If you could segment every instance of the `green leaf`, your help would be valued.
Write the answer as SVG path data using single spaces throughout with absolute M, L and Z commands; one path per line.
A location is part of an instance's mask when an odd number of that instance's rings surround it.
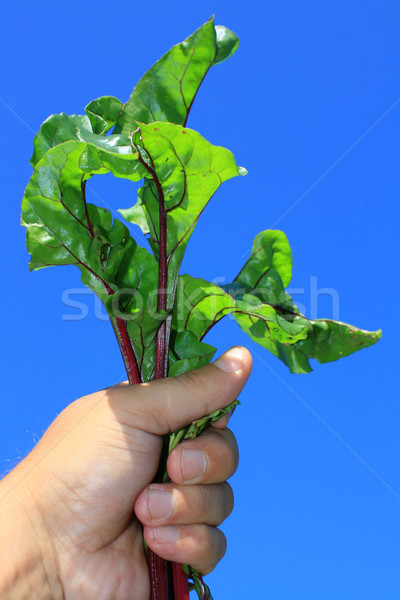
M 199 341 L 189 330 L 180 332 L 176 331 L 172 332 L 170 343 L 169 364 L 168 377 L 176 376 L 181 374 L 203 366 L 210 363 L 216 351 L 214 347 Z
M 347 356 L 361 349 L 372 346 L 380 339 L 382 334 L 381 330 L 373 331 L 366 331 L 347 324 L 336 321 L 320 319 L 321 320 L 308 320 L 308 333 L 307 338 L 289 346 L 282 344 L 275 344 L 272 348 L 268 348 L 286 364 L 292 373 L 309 373 L 312 369 L 308 359 L 315 358 L 321 363 L 331 362 Z
M 283 232 L 274 230 L 267 230 L 258 234 L 254 240 L 251 255 L 242 268 L 235 280 L 251 289 L 260 288 L 264 288 L 269 289 L 273 286 L 280 286 L 287 287 L 291 281 L 292 273 L 292 253 L 286 236 Z
M 157 309 L 157 289 L 158 267 L 154 257 L 145 249 L 137 246 L 131 260 L 129 256 L 125 264 L 121 264 L 115 279 L 118 286 L 118 292 L 108 298 L 106 304 L 107 312 L 111 315 L 123 318 L 127 323 L 127 330 L 135 348 L 138 365 L 143 381 L 149 381 L 154 373 L 155 349 L 155 337 L 158 329 L 168 314 Z
M 219 26 L 215 27 L 213 17 L 185 40 L 172 48 L 143 76 L 134 89 L 116 124 L 115 133 L 124 133 L 131 134 L 137 127 L 139 122 L 146 124 L 157 121 L 165 121 L 182 125 L 186 125 L 187 120 L 190 109 L 197 92 L 210 67 L 217 62 L 221 62 L 233 54 L 238 45 L 238 38 L 225 27 Z
M 202 340 L 208 331 L 221 319 L 231 313 L 239 325 L 253 340 L 267 349 L 284 362 L 293 373 L 305 373 L 311 371 L 309 359 L 315 358 L 321 363 L 333 361 L 376 343 L 381 336 L 381 331 L 373 332 L 361 330 L 347 324 L 330 320 L 310 320 L 300 313 L 285 289 L 291 280 L 292 256 L 289 244 L 285 235 L 279 231 L 266 230 L 255 237 L 251 255 L 232 284 L 218 285 L 184 275 L 179 278 L 176 301 L 172 325 L 178 331 L 190 331 L 197 339 Z
M 169 300 L 166 308 L 172 308 L 173 297 L 180 265 L 188 242 L 199 216 L 222 182 L 240 174 L 231 151 L 212 145 L 195 131 L 171 123 L 155 123 L 150 125 L 141 125 L 139 131 L 134 134 L 133 139 L 140 152 L 143 166 L 146 170 L 147 182 L 140 192 L 140 206 L 145 212 L 150 233 L 150 244 L 157 259 L 164 253 L 168 264 L 168 274 L 167 293 Z
M 27 247 L 32 256 L 29 268 L 36 269 L 51 265 L 74 264 L 80 269 L 82 282 L 99 296 L 111 317 L 121 317 L 128 322 L 128 332 L 134 343 L 139 365 L 143 370 L 143 377 L 149 378 L 154 364 L 154 337 L 165 315 L 156 309 L 156 298 L 158 266 L 153 255 L 136 244 L 125 225 L 113 218 L 110 211 L 85 203 L 85 181 L 91 174 L 112 172 L 115 176 L 137 181 L 143 177 L 144 170 L 135 152 L 120 154 L 121 147 L 102 143 L 111 138 L 104 138 L 86 130 L 87 139 L 92 139 L 94 143 L 67 141 L 49 149 L 37 164 L 24 196 L 22 207 L 22 223 L 27 229 Z
M 247 332 L 253 340 L 268 349 L 285 363 L 292 373 L 306 373 L 312 371 L 309 360 L 315 357 L 320 363 L 335 361 L 356 351 L 371 346 L 381 338 L 381 331 L 373 332 L 361 330 L 349 325 L 331 320 L 310 320 L 300 313 L 290 296 L 283 290 L 291 281 L 292 255 L 286 236 L 282 232 L 269 230 L 259 234 L 254 240 L 252 253 L 235 280 L 235 284 L 239 283 L 254 289 L 253 293 L 262 300 L 272 304 L 279 315 L 288 322 L 306 327 L 306 337 L 294 340 L 280 340 L 270 335 L 265 323 L 261 320 L 251 324 L 249 318 L 242 314 L 235 313 L 234 317 L 243 330 Z
M 124 105 L 121 101 L 114 97 L 110 96 L 104 96 L 92 101 L 85 107 L 85 111 L 90 120 L 93 132 L 97 134 L 104 134 L 110 130 L 114 126 L 120 115 Z
M 111 135 L 106 137 L 97 134 L 93 132 L 90 118 L 86 115 L 73 115 L 69 116 L 64 113 L 51 115 L 42 125 L 34 140 L 34 152 L 31 158 L 31 164 L 34 167 L 49 149 L 65 142 L 70 141 L 81 141 L 88 142 L 108 152 L 122 154 L 132 154 L 132 148 L 129 136 L 119 135 Z M 106 126 L 105 120 L 103 125 Z
M 139 198 L 138 201 L 133 207 L 126 209 L 118 209 L 118 211 L 126 221 L 139 226 L 142 231 L 145 235 L 150 233 L 150 229 L 148 223 L 145 210 Z
M 34 167 L 49 149 L 57 145 L 70 140 L 78 140 L 77 130 L 81 128 L 91 128 L 90 121 L 86 115 L 73 115 L 69 116 L 64 113 L 51 115 L 44 121 L 34 139 L 34 152 L 31 158 L 31 165 Z
M 94 172 L 104 173 L 110 171 L 119 176 L 138 181 L 142 176 L 142 169 L 136 153 L 121 155 L 103 151 L 91 144 L 75 141 L 69 141 L 50 148 L 37 164 L 24 195 L 22 206 L 22 223 L 27 229 L 27 247 L 31 255 L 30 269 L 36 269 L 53 265 L 74 264 L 80 268 L 86 284 L 93 288 L 96 280 L 96 291 L 103 300 L 108 295 L 107 288 L 117 289 L 116 276 L 121 262 L 126 261 L 126 255 L 131 254 L 136 245 L 125 226 L 117 220 L 113 221 L 110 212 L 105 209 L 86 204 L 85 195 L 85 181 L 88 175 Z M 96 162 L 94 171 L 89 171 L 89 163 Z M 97 163 L 93 158 L 94 154 L 97 158 Z
M 233 314 L 242 328 L 253 338 L 264 337 L 282 342 L 292 343 L 297 340 L 304 338 L 307 334 L 306 324 L 301 320 L 294 322 L 288 321 L 280 316 L 275 307 L 262 301 L 255 294 L 249 293 L 246 287 L 233 285 L 229 286 L 219 286 L 201 279 L 196 279 L 187 275 L 179 276 L 177 293 L 172 325 L 177 331 L 190 331 L 197 339 L 202 340 L 208 331 L 220 320 L 228 314 Z
M 178 281 L 177 289 L 172 322 L 173 328 L 177 331 L 188 331 L 192 333 L 197 340 L 202 340 L 211 327 L 222 318 L 236 309 L 236 304 L 233 298 L 219 286 L 201 279 L 197 279 L 187 275 L 180 275 Z
M 230 30 L 223 26 L 215 26 L 217 41 L 217 54 L 213 62 L 214 65 L 224 61 L 230 57 L 237 49 L 239 45 L 239 40 L 237 36 Z
M 172 312 L 177 279 L 181 262 L 189 239 L 200 214 L 221 183 L 240 173 L 231 153 L 226 149 L 213 146 L 196 132 L 174 124 L 164 123 L 155 123 L 150 125 L 140 125 L 140 129 L 133 135 L 133 140 L 139 150 L 142 164 L 146 172 L 146 182 L 139 192 L 139 202 L 133 210 L 121 213 L 132 222 L 142 226 L 144 214 L 150 234 L 150 243 L 156 258 L 159 262 L 159 273 L 165 272 L 161 293 L 166 295 L 165 309 L 168 314 Z M 198 366 L 203 363 L 200 357 L 205 354 L 203 347 L 199 354 L 181 357 L 177 349 L 177 357 L 171 356 L 171 373 L 176 374 L 186 368 Z M 153 375 L 155 338 L 150 339 L 143 360 L 143 368 L 149 376 Z M 168 316 L 167 334 L 169 338 L 170 320 Z M 131 338 L 133 325 L 129 324 L 128 328 Z

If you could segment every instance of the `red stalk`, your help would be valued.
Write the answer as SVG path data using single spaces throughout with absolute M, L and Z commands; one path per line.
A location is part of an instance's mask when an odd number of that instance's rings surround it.
M 143 159 L 138 150 L 138 159 L 150 174 L 156 187 L 158 195 L 159 211 L 159 254 L 158 261 L 159 265 L 158 278 L 157 309 L 163 312 L 167 310 L 167 299 L 168 294 L 167 289 L 168 273 L 167 250 L 167 220 L 163 190 L 154 168 L 150 167 Z M 167 333 L 166 320 L 161 323 L 156 335 L 156 349 L 155 372 L 154 379 L 162 378 L 167 376 L 168 368 L 168 362 Z
M 172 563 L 172 569 L 168 569 L 169 563 L 156 555 L 148 547 L 147 554 L 151 584 L 151 600 L 189 600 L 189 592 L 188 577 L 180 564 Z M 154 168 L 150 167 L 143 159 L 138 151 L 138 159 L 150 174 L 157 189 L 159 205 L 159 241 L 157 310 L 166 311 L 169 305 L 167 288 L 168 280 L 167 237 L 167 216 L 163 190 Z M 168 334 L 167 323 L 164 318 L 156 334 L 155 363 L 155 370 L 154 379 L 159 379 L 168 376 Z M 173 581 L 173 589 L 170 588 Z M 171 570 L 172 572 L 172 583 L 171 580 Z
M 138 367 L 136 357 L 134 353 L 132 345 L 127 329 L 126 322 L 118 316 L 112 323 L 121 352 L 128 378 L 130 384 L 134 384 L 141 383 L 141 378 Z
M 112 318 L 110 317 L 111 322 L 116 336 L 130 384 L 134 384 L 141 383 L 141 378 L 135 354 L 127 329 L 126 323 L 121 317 Z M 82 179 L 81 186 L 85 208 L 85 214 L 87 223 L 87 227 L 91 238 L 93 240 L 95 236 L 93 226 L 90 219 L 87 205 L 85 191 L 87 182 Z M 102 281 L 109 296 L 113 295 L 115 293 L 106 281 Z M 103 262 L 100 257 L 100 260 L 104 270 Z
M 189 600 L 189 589 L 188 576 L 183 569 L 182 565 L 177 563 L 172 563 L 173 583 L 175 600 Z
M 169 596 L 168 566 L 166 561 L 157 555 L 148 548 L 147 551 L 147 559 L 149 571 L 151 588 L 151 596 L 150 600 L 168 600 Z

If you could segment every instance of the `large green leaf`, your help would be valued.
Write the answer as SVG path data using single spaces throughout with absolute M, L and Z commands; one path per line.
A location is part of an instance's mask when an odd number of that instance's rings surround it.
M 75 265 L 80 269 L 82 282 L 96 293 L 104 303 L 111 318 L 120 317 L 127 321 L 128 332 L 133 342 L 143 378 L 149 379 L 154 361 L 154 338 L 161 322 L 166 317 L 158 311 L 156 304 L 158 267 L 153 255 L 136 244 L 125 225 L 113 218 L 110 211 L 85 203 L 85 183 L 88 176 L 112 172 L 115 176 L 137 181 L 143 177 L 144 169 L 131 145 L 121 153 L 121 146 L 103 143 L 113 137 L 102 138 L 85 129 L 84 135 L 79 129 L 79 135 L 95 142 L 67 141 L 48 149 L 37 164 L 25 192 L 22 207 L 22 223 L 27 229 L 27 247 L 31 255 L 30 269 L 37 269 L 45 266 L 69 264 Z M 54 115 L 50 121 L 68 123 L 64 116 Z
M 146 170 L 146 182 L 140 193 L 140 209 L 145 213 L 150 234 L 150 243 L 157 259 L 164 253 L 168 267 L 167 293 L 168 297 L 167 308 L 171 309 L 179 268 L 188 242 L 199 216 L 222 182 L 245 172 L 237 167 L 232 153 L 224 148 L 213 146 L 195 131 L 173 124 L 160 122 L 149 125 L 141 124 L 140 129 L 132 138 L 140 151 L 142 162 Z
M 75 264 L 82 270 L 82 280 L 101 297 L 111 315 L 121 316 L 128 321 L 128 331 L 136 347 L 137 357 L 145 377 L 150 378 L 153 372 L 155 335 L 161 322 L 172 309 L 175 287 L 180 264 L 195 223 L 207 203 L 222 182 L 240 173 L 231 153 L 225 149 L 213 146 L 194 131 L 166 123 L 143 125 L 133 138 L 141 154 L 134 152 L 129 138 L 124 135 L 104 136 L 93 133 L 88 117 L 67 116 L 63 114 L 50 117 L 43 125 L 35 140 L 36 160 L 41 155 L 25 197 L 23 208 L 24 225 L 29 225 L 27 243 L 32 255 L 31 268 L 54 264 Z M 137 206 L 134 222 L 146 219 L 150 229 L 152 249 L 158 259 L 162 226 L 166 232 L 164 254 L 168 264 L 167 301 L 166 311 L 156 310 L 157 296 L 152 294 L 151 305 L 142 310 L 138 303 L 143 301 L 135 287 L 135 280 L 130 281 L 128 288 L 136 292 L 125 295 L 121 302 L 119 296 L 110 298 L 109 285 L 114 295 L 122 285 L 117 276 L 126 266 L 120 268 L 116 261 L 127 264 L 121 239 L 130 240 L 129 234 L 118 220 L 113 223 L 109 213 L 85 204 L 84 187 L 88 176 L 109 171 L 119 177 L 123 177 L 136 181 L 145 175 L 146 181 L 141 193 L 143 204 Z M 158 277 L 155 266 L 142 280 L 142 294 L 156 289 Z M 184 357 L 178 346 L 171 355 L 171 363 L 188 358 L 191 365 L 200 364 L 198 357 L 205 354 L 201 348 L 197 354 Z M 38 193 L 38 182 L 46 179 L 50 191 Z M 120 240 L 110 239 L 111 230 L 121 230 Z M 93 236 L 87 221 L 92 218 L 96 229 Z M 135 260 L 145 265 L 146 261 L 136 255 Z M 177 373 L 186 363 L 173 367 Z M 165 216 L 160 223 L 160 205 Z
M 307 335 L 306 323 L 301 320 L 293 322 L 288 321 L 282 317 L 273 305 L 266 303 L 249 290 L 235 285 L 227 286 L 222 286 L 199 279 L 192 278 L 188 275 L 181 275 L 179 280 L 172 325 L 177 331 L 190 331 L 198 340 L 202 340 L 211 327 L 228 314 L 233 314 L 238 320 L 241 325 L 249 334 L 263 325 L 263 334 L 273 340 L 290 343 L 303 338 Z
M 266 302 L 272 303 L 280 316 L 289 322 L 306 324 L 307 334 L 305 338 L 290 342 L 271 338 L 262 321 L 252 324 L 246 316 L 238 313 L 234 315 L 239 325 L 249 334 L 252 339 L 269 350 L 284 362 L 293 373 L 306 373 L 312 371 L 309 361 L 313 357 L 321 363 L 330 362 L 349 355 L 358 350 L 374 345 L 381 338 L 381 331 L 365 331 L 344 323 L 326 319 L 311 320 L 302 315 L 291 298 L 284 290 L 291 281 L 292 256 L 288 240 L 283 232 L 267 230 L 255 237 L 252 253 L 235 280 L 235 284 L 239 283 L 254 288 L 253 293 Z
M 138 154 L 130 149 L 130 153 L 120 154 L 120 147 L 111 147 L 111 151 L 106 151 L 95 144 L 76 141 L 68 141 L 49 149 L 37 164 L 24 195 L 22 206 L 22 223 L 27 229 L 27 247 L 31 255 L 30 269 L 36 269 L 53 265 L 75 264 L 81 271 L 83 282 L 96 292 L 103 302 L 122 287 L 137 289 L 142 267 L 152 262 L 156 273 L 155 258 L 135 243 L 125 225 L 112 217 L 109 211 L 86 203 L 85 196 L 85 184 L 87 177 L 95 173 L 106 173 L 110 171 L 116 176 L 138 181 L 143 177 L 143 168 L 138 159 Z
M 139 151 L 142 164 L 146 172 L 146 182 L 139 192 L 139 201 L 135 207 L 121 212 L 128 221 L 142 226 L 144 230 L 150 232 L 150 243 L 159 265 L 158 281 L 159 293 L 157 300 L 164 299 L 158 306 L 160 315 L 172 313 L 177 279 L 181 262 L 188 242 L 198 218 L 212 196 L 224 180 L 246 172 L 237 167 L 231 152 L 223 148 L 213 146 L 196 132 L 178 125 L 160 122 L 149 125 L 140 124 L 140 128 L 132 137 Z M 204 363 L 201 357 L 210 356 L 210 350 L 202 347 L 190 352 L 185 358 L 182 348 L 172 348 L 170 359 L 170 369 L 176 374 L 189 366 L 194 367 Z M 153 336 L 148 342 L 143 358 L 143 368 L 150 377 L 153 373 L 155 340 Z M 171 320 L 168 316 L 166 327 L 166 339 L 168 344 Z M 128 325 L 132 337 L 132 329 L 138 327 L 137 323 Z M 147 225 L 143 227 L 144 220 Z
M 59 265 L 59 259 L 64 265 L 67 256 L 83 262 L 97 274 L 104 271 L 96 245 L 98 240 L 96 235 L 101 236 L 107 230 L 111 240 L 115 239 L 117 229 L 121 230 L 120 241 L 129 237 L 128 229 L 118 221 L 113 222 L 108 211 L 94 207 L 88 208 L 85 201 L 84 186 L 87 177 L 94 173 L 105 173 L 111 171 L 117 176 L 137 181 L 143 176 L 143 169 L 135 152 L 123 154 L 104 150 L 90 143 L 75 141 L 67 141 L 48 150 L 37 165 L 25 192 L 22 207 L 22 220 L 27 229 L 28 250 L 31 240 L 34 245 L 32 255 L 31 268 L 38 268 L 53 263 L 49 254 L 54 254 L 54 263 Z M 54 244 L 49 244 L 50 239 L 57 242 L 58 248 L 56 253 Z M 90 223 L 90 216 L 95 221 Z M 99 231 L 93 228 L 98 226 Z
M 182 125 L 186 125 L 189 112 L 197 92 L 210 67 L 226 59 L 233 54 L 239 43 L 236 35 L 228 29 L 222 26 L 214 27 L 214 19 L 212 18 L 185 40 L 172 48 L 141 78 L 124 107 L 116 124 L 115 133 L 124 133 L 131 134 L 137 127 L 139 122 L 146 124 L 157 121 L 165 121 Z
M 349 325 L 328 319 L 322 320 L 310 320 L 301 314 L 284 288 L 290 283 L 292 263 L 291 251 L 286 237 L 282 232 L 269 230 L 261 233 L 255 238 L 251 255 L 232 284 L 221 286 L 184 275 L 179 278 L 177 295 L 172 324 L 177 331 L 190 331 L 198 340 L 202 340 L 211 327 L 228 314 L 232 314 L 240 326 L 254 341 L 268 349 L 285 363 L 293 373 L 305 373 L 311 371 L 309 359 L 316 358 L 320 363 L 333 361 L 376 343 L 381 335 L 381 331 L 373 332 L 361 330 Z
M 28 228 L 27 236 L 28 250 L 32 253 L 31 268 L 38 268 L 52 264 L 66 264 L 66 261 L 81 262 L 99 276 L 104 271 L 97 243 L 99 239 L 90 220 L 91 215 L 97 222 L 99 227 L 115 236 L 115 228 L 121 229 L 121 241 L 130 236 L 125 226 L 116 220 L 113 231 L 112 220 L 108 212 L 95 207 L 90 209 L 86 206 L 84 189 L 87 176 L 95 172 L 100 173 L 111 171 L 116 175 L 138 181 L 142 176 L 142 168 L 135 153 L 121 155 L 101 150 L 92 144 L 76 141 L 67 141 L 48 150 L 37 165 L 25 192 L 22 207 L 22 223 Z

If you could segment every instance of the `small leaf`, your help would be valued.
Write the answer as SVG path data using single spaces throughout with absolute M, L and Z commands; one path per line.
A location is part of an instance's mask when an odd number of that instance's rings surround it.
M 282 283 L 283 287 L 287 287 L 291 281 L 292 271 L 292 253 L 286 236 L 283 232 L 274 230 L 267 230 L 258 234 L 254 240 L 251 255 L 242 268 L 235 280 L 251 289 L 262 288 L 270 289 L 271 285 L 271 279 L 278 283 Z M 281 281 L 277 282 L 277 275 Z
M 92 101 L 85 107 L 85 111 L 89 118 L 91 123 L 92 129 L 94 133 L 103 135 L 113 127 L 118 119 L 123 108 L 123 103 L 115 97 L 109 96 L 103 96 Z
M 203 366 L 210 363 L 216 351 L 214 347 L 199 341 L 191 332 L 187 331 L 180 332 L 174 331 L 171 336 L 170 345 L 169 366 L 168 377 L 175 376 Z
M 224 61 L 230 57 L 237 49 L 239 45 L 239 40 L 237 36 L 230 30 L 223 26 L 215 26 L 216 33 L 218 50 L 217 48 L 217 54 L 213 62 L 214 65 Z

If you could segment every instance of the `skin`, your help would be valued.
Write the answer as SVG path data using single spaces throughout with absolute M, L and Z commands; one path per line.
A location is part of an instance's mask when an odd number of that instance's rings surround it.
M 0 484 L 0 538 L 0 597 L 4 600 L 150 600 L 148 571 L 143 548 L 143 536 L 151 549 L 165 559 L 190 564 L 205 575 L 212 570 L 225 553 L 226 543 L 223 533 L 217 528 L 233 509 L 233 492 L 226 481 L 236 470 L 238 462 L 237 444 L 225 417 L 197 439 L 182 442 L 168 457 L 167 468 L 171 483 L 152 484 L 158 465 L 163 435 L 176 430 L 205 415 L 226 406 L 238 396 L 251 371 L 251 357 L 245 349 L 233 348 L 212 364 L 187 374 L 135 386 L 121 385 L 92 394 L 75 401 L 60 414 L 31 453 Z

